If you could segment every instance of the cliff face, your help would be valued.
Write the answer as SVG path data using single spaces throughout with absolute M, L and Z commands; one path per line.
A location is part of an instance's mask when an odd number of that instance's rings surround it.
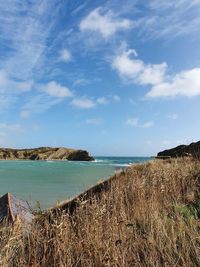
M 64 148 L 39 147 L 41 148 L 25 149 L 18 149 L 0 148 L 0 160 L 72 160 L 89 161 L 93 160 L 93 156 L 92 158 L 87 151 L 83 150 L 79 150 Z
M 200 140 L 199 142 L 193 143 L 192 143 L 189 145 L 181 145 L 171 149 L 162 151 L 157 154 L 158 157 L 172 157 L 172 158 L 176 157 L 191 156 L 195 158 L 200 158 Z

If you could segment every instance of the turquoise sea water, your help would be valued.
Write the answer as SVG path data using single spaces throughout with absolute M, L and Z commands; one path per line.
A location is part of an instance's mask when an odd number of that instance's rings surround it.
M 26 199 L 34 209 L 38 200 L 39 201 L 42 209 L 48 208 L 56 204 L 57 202 L 65 200 L 81 192 L 91 186 L 113 174 L 117 169 L 125 167 L 132 163 L 136 163 L 149 160 L 149 158 L 139 157 L 96 157 L 95 161 L 89 162 L 52 161 L 0 161 L 0 195 L 10 192 L 18 197 Z

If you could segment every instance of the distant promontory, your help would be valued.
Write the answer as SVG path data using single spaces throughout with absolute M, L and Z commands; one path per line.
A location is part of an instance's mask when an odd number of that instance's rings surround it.
M 170 158 L 181 157 L 190 156 L 194 158 L 200 158 L 200 141 L 196 142 L 194 142 L 189 145 L 180 145 L 176 147 L 160 152 L 157 154 L 157 158 L 161 158 L 170 157 Z
M 79 150 L 68 148 L 60 147 L 56 148 L 48 147 L 38 147 L 40 148 L 21 149 L 1 148 L 0 149 L 0 160 L 60 160 L 81 161 L 90 161 L 95 159 L 91 156 L 89 154 L 86 150 Z

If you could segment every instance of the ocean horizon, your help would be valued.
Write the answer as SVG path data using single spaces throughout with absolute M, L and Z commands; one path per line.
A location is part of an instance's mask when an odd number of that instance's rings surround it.
M 42 161 L 18 160 L 0 160 L 0 178 L 1 184 L 0 191 L 0 195 L 4 195 L 5 193 L 9 192 L 29 202 L 29 203 L 34 210 L 40 208 L 43 210 L 51 207 L 63 201 L 75 196 L 98 182 L 106 179 L 112 175 L 118 170 L 129 166 L 133 163 L 138 163 L 150 160 L 152 157 L 116 157 L 110 156 L 110 157 L 101 156 L 97 157 L 96 156 L 94 161 L 87 162 L 83 161 L 56 161 L 52 160 Z

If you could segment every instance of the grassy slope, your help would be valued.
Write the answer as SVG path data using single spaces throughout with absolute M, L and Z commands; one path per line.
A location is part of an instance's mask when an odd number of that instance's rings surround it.
M 111 181 L 109 190 L 97 195 L 91 196 L 89 200 L 82 202 L 72 215 L 64 213 L 58 214 L 52 214 L 46 217 L 42 216 L 37 220 L 29 232 L 20 231 L 20 224 L 12 228 L 1 228 L 0 233 L 0 266 L 81 266 L 85 267 L 90 266 L 171 266 L 200 266 L 200 248 L 199 195 L 200 163 L 185 159 L 169 161 L 153 161 L 149 163 L 130 167 L 124 172 L 115 176 Z

